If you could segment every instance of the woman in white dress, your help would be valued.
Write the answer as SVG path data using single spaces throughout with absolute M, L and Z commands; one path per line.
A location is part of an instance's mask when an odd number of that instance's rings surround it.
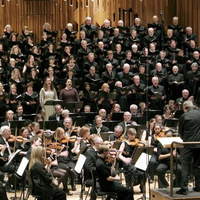
M 48 76 L 45 80 L 43 87 L 42 89 L 41 87 L 40 94 L 40 99 L 39 99 L 41 107 L 42 107 L 42 111 L 45 121 L 47 121 L 50 115 L 52 115 L 54 112 L 54 106 L 52 105 L 45 105 L 45 104 L 47 101 L 58 100 L 57 93 L 51 80 Z

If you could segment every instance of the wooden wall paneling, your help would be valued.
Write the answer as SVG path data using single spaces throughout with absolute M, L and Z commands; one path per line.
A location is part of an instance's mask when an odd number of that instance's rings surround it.
M 198 31 L 198 17 L 197 19 L 198 13 L 198 2 L 199 1 L 195 0 L 193 2 L 193 6 L 192 19 L 193 17 L 192 24 L 196 25 L 193 27 L 194 34 L 195 33 L 199 32 Z
M 199 18 L 200 20 L 200 2 L 198 1 L 197 0 L 198 4 L 197 2 L 198 6 L 197 4 L 198 10 L 197 8 L 198 12 L 196 16 L 197 18 L 197 23 L 198 21 L 197 26 L 197 30 L 199 31 L 195 32 L 198 34 L 198 47 L 200 44 L 200 24 L 198 20 Z

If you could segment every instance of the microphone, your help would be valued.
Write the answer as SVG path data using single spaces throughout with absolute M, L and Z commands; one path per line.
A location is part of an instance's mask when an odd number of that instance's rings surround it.
M 160 15 L 163 15 L 163 13 L 161 9 L 160 11 Z

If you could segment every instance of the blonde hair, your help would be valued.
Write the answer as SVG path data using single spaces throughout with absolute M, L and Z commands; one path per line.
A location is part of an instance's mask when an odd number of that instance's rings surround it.
M 82 137 L 86 134 L 86 133 L 90 131 L 90 128 L 88 126 L 84 126 L 80 129 L 79 136 Z
M 19 70 L 20 69 L 15 68 L 15 70 L 14 68 L 11 74 L 11 78 L 14 79 L 15 79 L 15 75 L 17 71 L 19 75 L 19 79 L 21 79 L 21 74 Z
M 108 84 L 106 83 L 104 83 L 101 88 L 101 90 L 104 90 L 106 88 L 110 88 Z
M 31 169 L 36 162 L 38 162 L 42 163 L 43 161 L 44 148 L 40 146 L 36 146 L 38 147 L 33 147 L 31 152 L 31 156 L 29 166 L 29 170 L 31 170 Z
M 65 133 L 64 129 L 60 127 L 56 128 L 54 135 L 54 139 L 57 141 L 59 138 L 61 133 Z
M 10 54 L 14 54 L 14 49 L 17 48 L 18 50 L 18 54 L 21 54 L 21 52 L 20 48 L 16 45 L 14 45 L 11 49 L 11 50 Z

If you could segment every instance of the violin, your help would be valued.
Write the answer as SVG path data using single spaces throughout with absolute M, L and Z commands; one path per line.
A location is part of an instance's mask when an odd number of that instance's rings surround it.
M 23 143 L 24 142 L 24 138 L 21 136 L 14 137 L 16 136 L 13 135 L 9 135 L 11 136 L 7 139 L 8 143 L 12 143 L 16 141 L 20 143 Z
M 8 143 L 11 143 L 15 142 L 16 138 L 14 135 L 10 135 L 10 136 L 7 140 Z
M 73 143 L 77 140 L 77 136 L 73 136 L 69 137 L 67 136 L 63 138 L 59 141 L 63 144 L 66 144 L 70 142 Z
M 145 143 L 143 143 L 137 138 L 133 139 L 135 140 L 130 141 L 130 145 L 132 146 L 145 147 Z
M 119 138 L 116 139 L 117 143 L 118 142 L 126 141 L 127 140 L 124 135 L 123 133 Z
M 47 148 L 51 149 L 55 149 L 60 150 L 62 149 L 62 144 L 61 144 L 57 142 L 53 142 L 53 143 L 47 145 Z
M 166 136 L 165 135 L 165 132 L 161 131 L 159 134 L 155 135 L 155 139 L 157 140 L 157 138 L 162 137 Z

